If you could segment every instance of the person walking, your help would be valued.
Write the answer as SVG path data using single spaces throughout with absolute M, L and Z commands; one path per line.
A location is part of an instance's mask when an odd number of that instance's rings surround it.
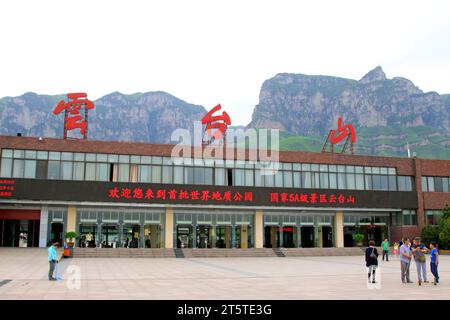
M 412 258 L 411 251 L 409 245 L 409 239 L 405 238 L 401 247 L 400 248 L 400 253 L 401 273 L 401 279 L 403 283 L 413 283 L 410 279 L 409 270 L 410 266 L 410 262 Z
M 393 250 L 395 257 L 398 257 L 399 253 L 399 245 L 396 241 L 394 244 L 394 248 Z
M 57 252 L 56 249 L 58 248 L 59 244 L 58 242 L 54 242 L 48 249 L 48 253 L 49 269 L 48 277 L 49 281 L 53 281 L 58 280 L 53 276 L 54 270 L 55 272 L 55 267 L 58 262 Z
M 424 283 L 428 283 L 427 278 L 426 263 L 426 259 L 425 254 L 428 250 L 425 245 L 421 243 L 421 239 L 417 236 L 414 240 L 414 243 L 411 248 L 412 248 L 411 253 L 413 254 L 416 265 L 418 278 L 418 285 L 421 286 L 422 284 L 422 279 Z
M 375 247 L 375 243 L 372 239 L 369 242 L 369 246 L 370 247 L 366 248 L 365 255 L 366 267 L 368 267 L 368 283 L 371 283 L 370 279 L 372 274 L 372 283 L 377 283 L 376 282 L 375 279 L 375 275 L 376 269 L 378 265 L 378 257 L 379 255 L 376 248 Z
M 382 242 L 381 246 L 382 246 L 383 253 L 382 258 L 383 261 L 385 261 L 385 256 L 386 258 L 387 263 L 389 260 L 389 256 L 388 258 L 389 252 L 389 243 L 388 239 L 386 239 Z
M 438 263 L 439 265 L 439 255 L 436 243 L 435 242 L 431 242 L 430 245 L 431 253 L 430 251 L 431 256 L 430 261 L 430 270 L 434 277 L 434 285 L 437 285 L 438 282 L 439 284 Z

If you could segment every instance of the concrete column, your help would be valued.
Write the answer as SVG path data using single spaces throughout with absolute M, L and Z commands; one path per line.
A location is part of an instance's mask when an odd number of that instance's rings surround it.
M 344 247 L 344 213 L 340 211 L 341 212 L 336 212 L 334 220 L 334 225 L 333 232 L 334 230 L 335 247 L 340 248 Z
M 263 239 L 264 239 L 263 235 L 264 231 L 263 212 L 262 210 L 255 210 L 255 218 L 254 225 L 255 239 L 254 244 L 255 242 L 255 248 L 263 248 Z
M 247 249 L 248 247 L 248 226 L 246 225 L 242 225 L 240 226 L 241 230 L 241 248 Z
M 139 240 L 140 244 L 139 247 L 141 248 L 145 248 L 145 241 L 144 228 L 144 224 L 142 224 L 140 225 Z
M 319 218 L 320 217 L 316 216 L 314 218 L 314 237 L 315 247 L 322 248 L 323 246 L 322 231 L 322 227 L 323 226 L 319 225 Z
M 276 228 L 279 228 L 280 231 L 279 232 L 280 242 L 279 240 L 280 244 L 279 247 L 282 248 L 283 248 L 284 245 L 283 240 L 283 225 L 281 224 L 282 225 Z
M 42 206 L 41 208 L 40 221 L 39 241 L 39 247 L 47 247 L 47 243 L 48 223 L 48 207 L 46 206 Z
M 158 239 L 158 234 L 159 230 L 158 229 L 158 225 L 151 225 L 149 231 L 150 229 L 150 240 L 151 248 L 160 248 L 160 245 Z M 174 241 L 170 242 L 173 243 L 173 242 Z
M 67 224 L 66 231 L 69 232 L 73 231 L 78 233 L 78 231 L 76 227 L 76 216 L 77 218 L 76 206 L 70 205 L 68 206 L 67 217 Z M 65 234 L 63 234 L 63 241 L 66 241 L 65 236 Z M 77 241 L 75 241 L 75 246 L 77 245 Z
M 173 235 L 174 221 L 174 217 L 173 208 L 167 208 L 165 214 L 165 248 L 173 248 Z
M 195 223 L 194 222 L 192 227 L 193 229 L 192 233 L 193 235 L 192 245 L 192 248 L 197 248 L 197 224 Z
M 236 234 L 235 225 L 233 225 L 231 226 L 231 230 L 232 246 L 230 247 L 235 248 L 236 248 Z
M 297 238 L 298 240 L 297 247 L 301 247 L 301 227 L 297 227 Z

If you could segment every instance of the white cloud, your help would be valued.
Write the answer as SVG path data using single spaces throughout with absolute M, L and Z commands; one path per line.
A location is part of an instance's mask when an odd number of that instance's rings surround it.
M 81 90 L 86 91 L 94 99 L 113 91 L 128 93 L 163 90 L 191 103 L 201 104 L 209 108 L 220 102 L 232 117 L 233 124 L 247 124 L 258 101 L 259 91 L 263 81 L 281 72 L 333 75 L 358 79 L 376 65 L 382 65 L 388 77 L 405 76 L 426 91 L 450 92 L 450 46 L 448 41 L 450 34 L 450 22 L 447 17 L 450 7 L 449 1 L 376 1 L 229 1 L 58 1 L 43 0 L 39 1 L 10 1 L 0 3 L 0 96 L 21 94 L 27 91 L 50 94 Z

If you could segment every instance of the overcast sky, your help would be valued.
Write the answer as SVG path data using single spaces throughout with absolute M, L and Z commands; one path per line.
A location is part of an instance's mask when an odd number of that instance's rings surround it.
M 368 71 L 378 65 L 382 66 L 388 78 L 402 76 L 410 79 L 423 90 L 450 94 L 450 1 L 344 1 L 284 1 L 244 0 L 118 1 L 80 1 L 40 0 L 24 1 L 17 0 L 0 2 L 0 97 L 20 95 L 28 91 L 44 94 L 58 94 L 77 91 L 86 91 L 92 100 L 117 90 L 125 94 L 162 90 L 191 103 L 200 104 L 209 109 L 219 102 L 230 115 L 234 125 L 245 125 L 250 121 L 253 108 L 258 102 L 260 87 L 265 80 L 281 72 L 331 75 L 359 79 Z

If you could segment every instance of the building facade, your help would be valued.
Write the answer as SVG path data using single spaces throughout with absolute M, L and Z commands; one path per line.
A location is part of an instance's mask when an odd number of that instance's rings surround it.
M 379 245 L 384 238 L 396 241 L 405 236 L 417 236 L 426 224 L 436 224 L 444 206 L 450 203 L 450 161 L 413 158 L 400 158 L 286 151 L 279 154 L 279 170 L 274 174 L 264 174 L 259 161 L 250 161 L 246 150 L 246 159 L 240 159 L 234 150 L 231 157 L 217 159 L 182 156 L 176 159 L 171 158 L 172 145 L 25 137 L 0 136 L 0 246 L 27 247 L 44 247 L 53 241 L 64 242 L 65 232 L 74 231 L 79 235 L 75 246 L 84 247 L 173 248 L 349 247 L 355 245 L 353 238 L 354 233 L 364 233 L 364 241 L 373 240 Z

